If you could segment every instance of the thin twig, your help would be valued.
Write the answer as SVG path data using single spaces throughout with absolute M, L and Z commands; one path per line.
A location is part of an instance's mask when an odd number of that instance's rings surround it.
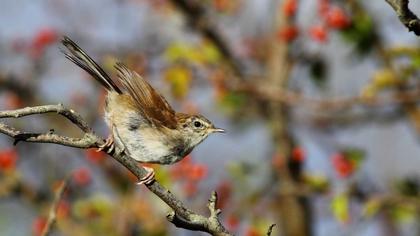
M 49 105 L 33 107 L 29 107 L 15 110 L 5 111 L 0 111 L 0 118 L 17 118 L 30 115 L 49 113 L 57 113 L 67 118 L 84 132 L 83 138 L 74 138 L 53 134 L 52 132 L 42 133 L 32 133 L 20 131 L 1 122 L 0 123 L 0 132 L 15 139 L 15 144 L 19 141 L 43 143 L 52 143 L 79 148 L 97 148 L 104 143 L 104 139 L 96 135 L 79 114 L 72 110 L 65 108 L 62 104 L 56 105 Z M 168 190 L 161 185 L 158 181 L 154 181 L 146 186 L 149 190 L 159 197 L 163 201 L 174 211 L 176 218 L 188 223 L 190 225 L 196 225 L 200 227 L 200 231 L 206 232 L 215 235 L 221 235 L 226 236 L 231 235 L 218 220 L 214 220 L 215 216 L 206 217 L 195 213 L 189 209 Z M 147 172 L 144 168 L 138 165 L 136 161 L 124 152 L 114 152 L 109 155 L 127 168 L 131 172 L 139 179 L 143 179 Z M 213 194 L 211 200 L 215 198 L 215 194 Z
M 219 222 L 218 216 L 221 212 L 220 209 L 216 209 L 217 200 L 217 196 L 216 192 L 212 192 L 212 194 L 209 200 L 208 207 L 210 212 L 210 216 L 206 219 L 207 222 L 213 225 L 214 225 L 214 230 L 215 231 L 210 234 L 217 235 L 229 235 L 231 234 L 227 233 L 220 221 Z M 175 212 L 172 212 L 167 215 L 167 219 L 176 226 L 178 227 L 187 229 L 195 231 L 206 231 L 202 229 L 205 225 L 203 221 L 202 220 L 192 221 L 194 222 L 184 220 L 184 219 L 178 216 Z
M 62 181 L 62 182 L 59 186 L 55 195 L 53 203 L 50 209 L 48 219 L 46 224 L 42 231 L 41 236 L 45 236 L 49 235 L 50 232 L 56 221 L 57 212 L 59 205 L 60 202 L 63 197 L 65 191 L 67 187 L 68 182 L 68 178 Z
M 271 236 L 273 229 L 276 225 L 277 224 L 271 224 L 269 227 L 268 231 L 267 232 L 267 236 Z
M 89 126 L 83 119 L 81 116 L 71 109 L 67 109 L 61 104 L 57 105 L 47 105 L 23 108 L 15 110 L 4 111 L 0 111 L 0 118 L 18 118 L 30 115 L 38 114 L 51 113 L 56 113 L 61 115 L 65 117 L 70 120 L 73 124 L 77 125 L 83 132 L 88 133 L 93 132 Z

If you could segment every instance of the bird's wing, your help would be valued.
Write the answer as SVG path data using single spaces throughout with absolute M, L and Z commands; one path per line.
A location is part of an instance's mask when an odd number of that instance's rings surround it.
M 136 108 L 142 116 L 152 124 L 156 126 L 164 126 L 173 129 L 177 127 L 176 113 L 163 96 L 158 93 L 148 82 L 135 72 L 128 69 L 125 65 L 121 63 L 117 63 L 115 67 L 118 71 L 118 77 L 120 81 L 122 86 L 125 90 L 134 100 L 134 104 Z

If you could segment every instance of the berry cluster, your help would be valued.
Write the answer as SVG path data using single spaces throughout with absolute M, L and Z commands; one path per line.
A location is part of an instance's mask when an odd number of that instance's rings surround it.
M 318 0 L 318 14 L 320 21 L 310 27 L 308 32 L 311 39 L 317 42 L 321 43 L 325 43 L 328 39 L 328 34 L 330 30 L 341 30 L 346 28 L 351 25 L 351 21 L 349 17 L 341 7 L 337 6 L 331 4 L 329 0 Z M 278 31 L 278 35 L 279 39 L 283 41 L 290 42 L 294 41 L 299 35 L 300 30 L 296 24 L 292 23 L 288 23 L 288 24 L 282 27 Z M 288 22 L 293 22 L 291 19 L 296 15 L 298 7 L 298 0 L 285 0 L 282 5 L 281 9 L 283 14 L 288 20 Z

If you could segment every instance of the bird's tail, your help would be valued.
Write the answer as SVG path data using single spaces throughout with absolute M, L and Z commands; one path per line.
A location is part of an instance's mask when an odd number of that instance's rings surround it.
M 105 87 L 109 91 L 115 91 L 120 94 L 123 92 L 120 89 L 115 83 L 101 67 L 89 56 L 79 47 L 76 43 L 66 36 L 64 36 L 61 42 L 67 48 L 67 52 L 63 50 L 63 52 L 68 59 L 86 71 Z

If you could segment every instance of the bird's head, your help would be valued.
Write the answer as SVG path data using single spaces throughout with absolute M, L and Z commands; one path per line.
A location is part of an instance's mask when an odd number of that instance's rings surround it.
M 226 131 L 220 128 L 216 128 L 210 120 L 201 115 L 187 115 L 183 114 L 178 116 L 179 117 L 178 124 L 178 128 L 182 133 L 184 139 L 189 147 L 193 148 L 207 138 L 209 134 L 216 133 L 223 133 Z

